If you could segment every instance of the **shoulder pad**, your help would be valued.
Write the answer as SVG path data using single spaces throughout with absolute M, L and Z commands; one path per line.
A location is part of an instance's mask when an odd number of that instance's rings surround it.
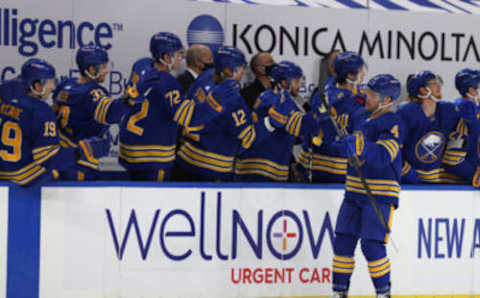
M 19 99 L 17 104 L 23 108 L 28 109 L 26 110 L 31 110 L 32 113 L 45 114 L 53 114 L 53 110 L 47 102 L 36 98 L 33 98 L 27 95 L 26 95 L 20 98 Z
M 217 96 L 220 96 L 228 98 L 241 96 L 240 95 L 240 86 L 237 81 L 231 80 L 227 80 L 218 85 L 218 88 L 215 88 L 216 92 L 215 92 Z

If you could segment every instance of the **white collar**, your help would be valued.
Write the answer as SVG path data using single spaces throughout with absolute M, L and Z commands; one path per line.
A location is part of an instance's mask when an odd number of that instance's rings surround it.
M 188 67 L 187 68 L 186 70 L 192 75 L 194 79 L 198 79 L 197 78 L 199 75 L 192 69 Z

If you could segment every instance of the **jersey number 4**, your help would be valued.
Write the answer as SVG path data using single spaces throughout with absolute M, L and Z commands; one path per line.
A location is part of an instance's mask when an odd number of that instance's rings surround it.
M 400 126 L 396 125 L 391 129 L 391 132 L 398 140 L 399 136 L 399 127 Z
M 0 158 L 5 161 L 12 162 L 18 162 L 21 158 L 22 133 L 21 127 L 17 123 L 9 121 L 6 121 L 3 125 L 1 132 L 1 140 L 2 144 L 6 147 L 10 147 L 12 150 L 0 150 Z

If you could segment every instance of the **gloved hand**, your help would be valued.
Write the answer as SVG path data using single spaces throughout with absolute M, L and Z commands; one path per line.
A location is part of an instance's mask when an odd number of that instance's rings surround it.
M 106 139 L 98 137 L 90 137 L 92 138 L 81 140 L 79 143 L 78 149 L 79 159 L 85 160 L 94 163 L 98 163 L 98 159 L 102 157 L 107 156 L 110 150 L 111 143 L 109 139 Z
M 326 93 L 321 94 L 317 93 L 312 101 L 316 107 L 317 107 L 316 112 L 319 116 L 322 115 L 328 114 L 328 109 L 330 104 L 328 94 Z M 324 100 L 323 100 L 319 97 L 322 96 Z
M 347 155 L 349 157 L 355 157 L 353 156 L 363 157 L 365 153 L 365 143 L 363 134 L 359 132 L 355 132 L 357 133 L 345 135 L 344 139 L 343 140 L 345 143 Z
M 213 108 L 218 111 L 216 112 L 221 112 L 222 108 L 230 105 L 238 100 L 241 95 L 240 93 L 241 87 L 239 83 L 232 79 L 229 79 L 221 83 L 222 87 L 215 88 L 210 92 L 216 103 Z
M 467 121 L 472 121 L 476 119 L 476 108 L 475 103 L 469 100 L 462 100 L 458 107 L 460 117 Z
M 276 128 L 280 128 L 284 127 L 289 119 L 292 109 L 291 103 L 287 101 L 283 101 L 285 102 L 278 103 L 270 108 L 268 112 L 269 118 L 270 123 Z
M 158 82 L 160 78 L 159 76 L 159 72 L 148 72 L 144 75 L 137 75 L 127 84 L 123 98 L 129 101 L 129 103 L 134 104 L 143 102 L 148 96 L 154 86 Z

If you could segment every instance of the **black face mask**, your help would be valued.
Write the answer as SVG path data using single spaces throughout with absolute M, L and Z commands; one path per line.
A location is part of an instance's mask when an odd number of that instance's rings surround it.
M 265 74 L 266 76 L 270 76 L 271 73 L 273 68 L 276 65 L 274 64 L 270 65 L 265 66 Z
M 203 71 L 210 69 L 214 67 L 214 64 L 212 63 L 204 63 L 204 66 Z

